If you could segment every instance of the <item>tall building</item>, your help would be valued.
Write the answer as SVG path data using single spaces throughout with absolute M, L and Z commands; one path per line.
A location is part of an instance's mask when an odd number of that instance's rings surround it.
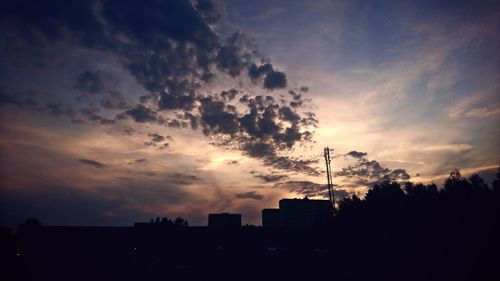
M 266 228 L 276 228 L 280 227 L 280 210 L 275 208 L 269 208 L 267 209 L 263 209 L 262 212 L 262 226 Z
M 209 227 L 220 228 L 237 228 L 241 227 L 241 214 L 219 213 L 221 214 L 209 214 L 208 221 L 208 225 Z
M 300 227 L 299 228 L 316 226 L 324 224 L 332 214 L 332 206 L 330 200 L 312 200 L 307 198 L 301 199 L 283 199 L 279 201 L 279 208 L 280 226 L 283 227 Z

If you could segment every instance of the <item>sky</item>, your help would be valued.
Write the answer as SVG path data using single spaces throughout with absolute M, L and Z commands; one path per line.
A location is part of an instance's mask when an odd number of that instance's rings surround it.
M 280 199 L 309 197 L 323 200 L 327 195 L 323 148 L 330 147 L 336 199 L 352 194 L 363 195 L 372 184 L 387 176 L 397 180 L 441 184 L 452 169 L 459 168 L 466 177 L 475 172 L 488 177 L 495 172 L 500 162 L 500 60 L 500 1 L 187 1 L 183 0 L 147 1 L 118 0 L 64 1 L 2 0 L 0 16 L 0 224 L 12 227 L 32 216 L 49 225 L 126 225 L 156 217 L 184 217 L 193 225 L 206 225 L 209 213 L 229 212 L 243 214 L 243 224 L 260 225 L 261 209 L 277 207 Z

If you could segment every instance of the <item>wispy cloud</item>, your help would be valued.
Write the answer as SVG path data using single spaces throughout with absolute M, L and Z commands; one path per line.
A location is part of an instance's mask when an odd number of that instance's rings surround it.
M 94 160 L 88 159 L 78 159 L 79 162 L 84 164 L 87 165 L 92 166 L 99 169 L 107 167 L 106 166 L 106 165 Z

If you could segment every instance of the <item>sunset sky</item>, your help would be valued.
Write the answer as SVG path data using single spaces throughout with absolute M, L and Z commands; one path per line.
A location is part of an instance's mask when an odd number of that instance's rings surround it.
M 500 2 L 495 1 L 215 1 L 18 0 L 1 2 L 0 15 L 0 223 L 11 227 L 31 216 L 48 225 L 128 225 L 154 217 L 185 217 L 193 225 L 206 225 L 209 212 L 234 212 L 243 214 L 243 223 L 260 224 L 261 208 L 277 207 L 279 199 L 299 197 L 324 198 L 325 190 L 323 147 L 332 148 L 333 179 L 337 198 L 353 193 L 364 194 L 369 186 L 386 175 L 403 180 L 441 183 L 452 168 L 460 168 L 465 176 L 476 172 L 488 177 L 500 164 Z

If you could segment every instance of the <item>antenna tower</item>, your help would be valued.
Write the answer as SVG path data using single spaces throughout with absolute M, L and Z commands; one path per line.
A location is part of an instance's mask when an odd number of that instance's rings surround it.
M 335 200 L 333 190 L 333 182 L 332 177 L 331 166 L 330 151 L 329 147 L 325 147 L 327 148 L 324 148 L 324 155 L 326 167 L 327 176 L 328 186 L 329 199 L 332 205 L 333 209 L 335 209 Z

